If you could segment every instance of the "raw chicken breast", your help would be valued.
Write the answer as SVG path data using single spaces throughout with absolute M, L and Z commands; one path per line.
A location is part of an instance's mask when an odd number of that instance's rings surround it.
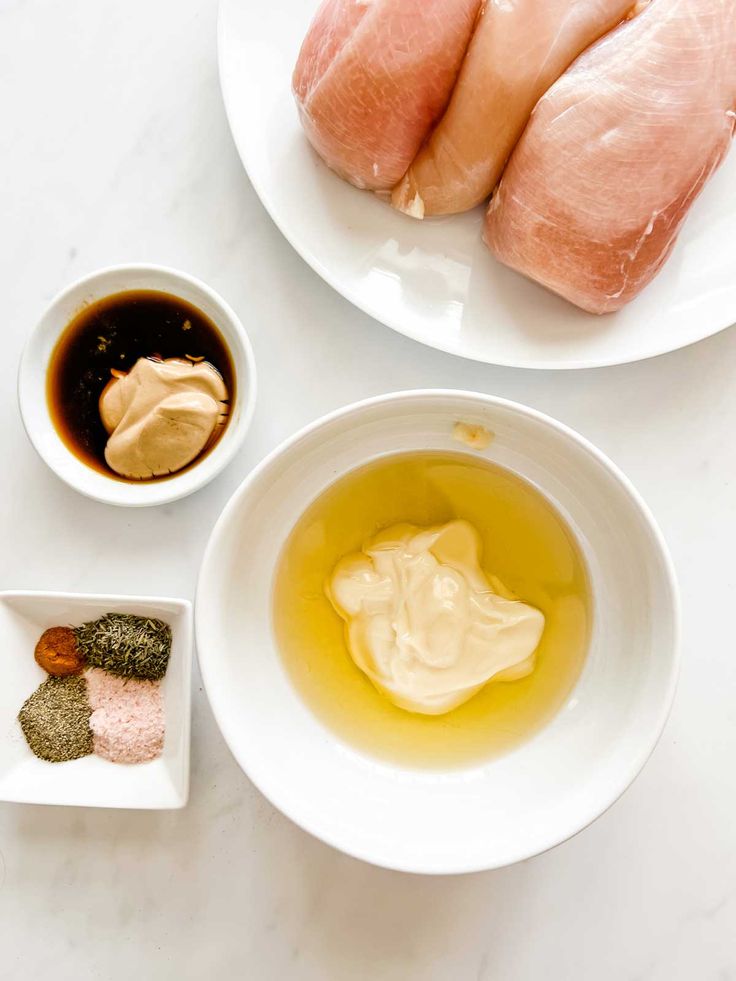
M 645 10 L 588 50 L 539 102 L 488 209 L 484 239 L 498 259 L 588 310 L 598 314 L 617 310 L 638 294 L 654 277 L 668 257 L 691 204 L 726 155 L 733 135 L 736 98 L 736 0 L 653 0 Z
M 447 111 L 392 195 L 393 206 L 415 217 L 463 212 L 484 201 L 499 181 L 504 165 L 523 130 L 535 103 L 581 52 L 623 19 L 635 0 L 486 0 L 482 16 L 472 39 Z
M 303 126 L 312 145 L 333 171 L 360 188 L 389 190 L 401 179 L 428 132 L 446 106 L 477 18 L 481 0 L 325 0 L 317 13 L 302 46 L 293 77 L 293 86 Z

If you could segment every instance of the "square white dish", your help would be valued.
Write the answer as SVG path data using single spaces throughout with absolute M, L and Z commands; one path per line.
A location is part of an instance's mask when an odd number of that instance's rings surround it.
M 187 600 L 166 598 L 23 591 L 0 592 L 0 635 L 3 639 L 0 661 L 3 669 L 3 683 L 0 687 L 0 800 L 27 803 L 142 809 L 173 809 L 183 807 L 188 800 L 190 740 L 191 672 L 193 646 L 192 607 Z M 168 668 L 162 683 L 166 729 L 163 753 L 157 760 L 135 765 L 116 764 L 94 755 L 62 763 L 50 763 L 35 757 L 26 743 L 17 716 L 23 703 L 49 675 L 34 660 L 34 648 L 43 630 L 55 625 L 77 626 L 110 611 L 161 618 L 172 627 L 172 649 Z

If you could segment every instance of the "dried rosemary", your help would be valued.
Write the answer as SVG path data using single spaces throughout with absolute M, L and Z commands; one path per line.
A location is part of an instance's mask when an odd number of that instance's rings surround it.
M 84 677 L 73 675 L 66 677 L 50 677 L 26 700 L 19 713 L 18 718 L 29 747 L 36 756 L 49 762 L 62 762 L 85 756 L 93 752 L 93 736 L 89 723 L 91 710 L 87 697 L 87 686 Z
M 106 670 L 124 677 L 135 677 L 152 680 L 162 679 L 166 671 L 171 650 L 172 636 L 170 626 L 161 620 L 129 614 L 108 613 L 98 619 L 84 624 L 75 630 L 78 646 L 88 665 Z

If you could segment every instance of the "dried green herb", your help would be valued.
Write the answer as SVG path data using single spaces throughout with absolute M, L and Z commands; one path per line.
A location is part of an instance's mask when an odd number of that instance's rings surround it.
M 75 630 L 78 645 L 88 665 L 100 668 L 124 677 L 135 677 L 152 680 L 162 679 L 166 671 L 171 651 L 172 636 L 170 626 L 159 619 L 142 617 L 130 614 L 108 613 L 98 619 L 84 624 Z
M 93 736 L 89 723 L 91 710 L 87 697 L 86 680 L 82 677 L 74 675 L 66 677 L 49 677 L 24 703 L 19 713 L 18 718 L 28 744 L 34 754 L 41 759 L 52 762 L 68 761 L 91 754 L 93 750 Z

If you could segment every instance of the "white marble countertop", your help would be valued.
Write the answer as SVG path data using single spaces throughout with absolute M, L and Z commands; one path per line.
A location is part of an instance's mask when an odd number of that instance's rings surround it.
M 216 0 L 129 0 L 125 5 L 84 0 L 0 0 L 2 356 L 0 360 L 0 446 L 4 463 L 0 494 L 0 588 L 37 588 L 192 595 L 202 549 L 220 508 L 255 461 L 298 426 L 355 398 L 401 388 L 444 386 L 484 390 L 529 403 L 582 431 L 625 469 L 653 507 L 675 556 L 684 598 L 684 665 L 674 712 L 659 747 L 637 782 L 596 825 L 547 855 L 499 872 L 445 879 L 404 876 L 360 864 L 308 837 L 273 809 L 241 773 L 220 736 L 195 672 L 191 804 L 181 812 L 143 813 L 0 805 L 0 978 L 195 979 L 212 975 L 266 979 L 422 979 L 727 981 L 736 978 L 736 671 L 731 615 L 736 601 L 736 384 L 736 330 L 689 349 L 639 365 L 571 374 L 531 373 L 472 365 L 420 347 L 359 314 L 306 267 L 273 226 L 248 183 L 229 136 L 216 79 Z M 247 448 L 223 476 L 199 494 L 175 505 L 135 512 L 95 505 L 66 488 L 41 463 L 25 438 L 16 407 L 14 374 L 24 338 L 49 298 L 69 281 L 102 265 L 134 259 L 176 265 L 212 283 L 241 314 L 254 342 L 261 380 L 260 402 Z

